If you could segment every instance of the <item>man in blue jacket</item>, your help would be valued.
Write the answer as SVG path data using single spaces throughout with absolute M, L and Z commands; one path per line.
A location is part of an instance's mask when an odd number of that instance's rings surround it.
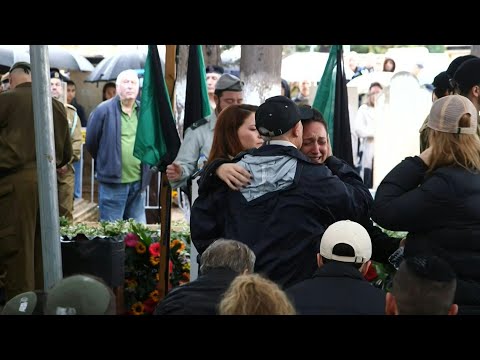
M 302 145 L 303 129 L 297 105 L 291 100 L 283 96 L 277 96 L 266 100 L 258 109 L 255 115 L 257 129 L 262 135 L 271 137 L 269 144 L 249 151 L 236 159 L 238 164 L 253 174 L 252 183 L 239 191 L 229 190 L 226 184 L 221 184 L 218 191 L 201 193 L 193 205 L 190 220 L 192 239 L 200 254 L 217 238 L 226 237 L 240 241 L 248 245 L 254 252 L 257 257 L 255 271 L 261 272 L 280 285 L 287 286 L 312 276 L 316 266 L 315 257 L 321 236 L 327 226 L 338 220 L 347 219 L 359 221 L 368 214 L 373 200 L 368 189 L 356 173 L 342 181 L 335 176 L 328 167 L 311 163 L 309 159 L 298 150 Z
M 119 74 L 116 81 L 117 95 L 111 99 L 101 103 L 91 114 L 88 123 L 86 137 L 86 147 L 94 159 L 99 183 L 99 198 L 100 220 L 112 221 L 131 218 L 142 223 L 146 223 L 145 208 L 145 194 L 143 190 L 149 183 L 151 175 L 146 164 L 142 164 L 133 154 L 138 118 L 140 111 L 140 103 L 136 100 L 139 89 L 139 79 L 135 70 L 125 70 Z

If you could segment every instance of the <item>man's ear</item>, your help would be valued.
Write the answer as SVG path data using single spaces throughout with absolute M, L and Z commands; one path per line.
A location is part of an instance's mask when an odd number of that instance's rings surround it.
M 393 294 L 389 292 L 386 293 L 386 297 L 385 314 L 388 315 L 398 315 L 398 310 L 396 302 L 396 300 Z
M 322 255 L 321 257 L 320 253 L 317 253 L 317 264 L 320 269 L 324 264 L 322 259 Z
M 458 305 L 456 304 L 452 304 L 448 312 L 448 315 L 457 315 L 458 313 Z
M 302 137 L 303 131 L 303 126 L 301 121 L 298 121 L 293 128 L 293 135 L 296 137 Z
M 371 260 L 368 261 L 363 264 L 362 265 L 359 270 L 360 270 L 360 271 L 363 277 L 364 276 L 367 274 L 367 273 L 371 265 Z

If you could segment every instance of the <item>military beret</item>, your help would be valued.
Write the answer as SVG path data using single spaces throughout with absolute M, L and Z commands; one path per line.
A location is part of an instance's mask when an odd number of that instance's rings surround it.
M 260 105 L 255 114 L 256 128 L 262 135 L 272 137 L 282 135 L 294 127 L 297 122 L 301 120 L 301 115 L 298 107 L 291 99 L 284 96 L 275 96 L 266 100 L 264 103 Z
M 461 64 L 468 60 L 472 59 L 477 58 L 476 56 L 472 55 L 464 55 L 466 56 L 461 56 L 456 58 L 451 62 L 446 71 L 447 75 L 449 79 L 453 79 L 455 73 Z
M 450 89 L 451 88 L 448 75 L 447 75 L 446 71 L 442 71 L 437 75 L 435 77 L 432 84 L 434 88 L 446 89 Z
M 68 79 L 68 78 L 61 74 L 59 70 L 60 69 L 55 68 L 51 68 L 50 71 L 50 77 L 51 79 L 54 78 L 60 79 L 62 82 L 66 82 Z
M 461 91 L 468 91 L 471 87 L 475 85 L 480 84 L 480 58 L 475 57 L 468 60 L 462 63 L 458 68 L 453 77 L 454 80 L 458 85 Z
M 216 83 L 215 90 L 226 91 L 243 91 L 244 82 L 242 81 L 237 77 L 231 74 L 223 74 Z
M 114 296 L 105 284 L 93 277 L 85 275 L 74 275 L 63 279 L 52 288 L 48 293 L 46 304 L 46 309 L 45 313 L 48 315 L 113 315 L 110 303 L 115 300 Z
M 31 70 L 30 64 L 27 62 L 15 62 L 17 63 L 13 64 L 9 71 L 10 73 L 14 70 L 20 68 L 21 68 L 26 72 L 30 72 Z
M 43 308 L 46 296 L 46 292 L 39 290 L 34 292 L 32 291 L 19 294 L 8 301 L 5 305 L 1 313 L 3 315 L 43 315 Z
M 206 73 L 213 73 L 224 74 L 224 70 L 223 67 L 216 65 L 208 65 L 206 68 Z

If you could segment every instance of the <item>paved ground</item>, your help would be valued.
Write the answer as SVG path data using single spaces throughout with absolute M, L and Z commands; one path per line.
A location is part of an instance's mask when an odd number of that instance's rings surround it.
M 183 211 L 180 208 L 176 207 L 172 207 L 172 216 L 171 214 L 172 221 L 184 221 L 185 219 Z

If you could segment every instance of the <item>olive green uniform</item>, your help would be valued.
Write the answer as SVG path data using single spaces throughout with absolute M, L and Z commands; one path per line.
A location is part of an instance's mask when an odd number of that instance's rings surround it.
M 0 286 L 5 287 L 7 300 L 20 293 L 44 288 L 43 275 L 42 252 L 40 230 L 36 159 L 35 138 L 31 82 L 20 84 L 15 88 L 0 94 Z M 56 100 L 52 103 L 56 164 L 58 168 L 71 161 L 72 149 L 68 128 L 68 123 L 64 106 Z
M 68 171 L 65 174 L 57 173 L 58 200 L 59 209 L 59 215 L 64 216 L 71 221 L 73 221 L 74 186 L 75 178 L 74 168 L 72 162 L 80 160 L 81 146 L 82 142 L 81 123 L 75 107 L 66 103 L 65 108 L 67 113 L 67 117 L 69 125 L 69 132 L 71 139 L 73 154 L 72 158 L 66 166 Z

